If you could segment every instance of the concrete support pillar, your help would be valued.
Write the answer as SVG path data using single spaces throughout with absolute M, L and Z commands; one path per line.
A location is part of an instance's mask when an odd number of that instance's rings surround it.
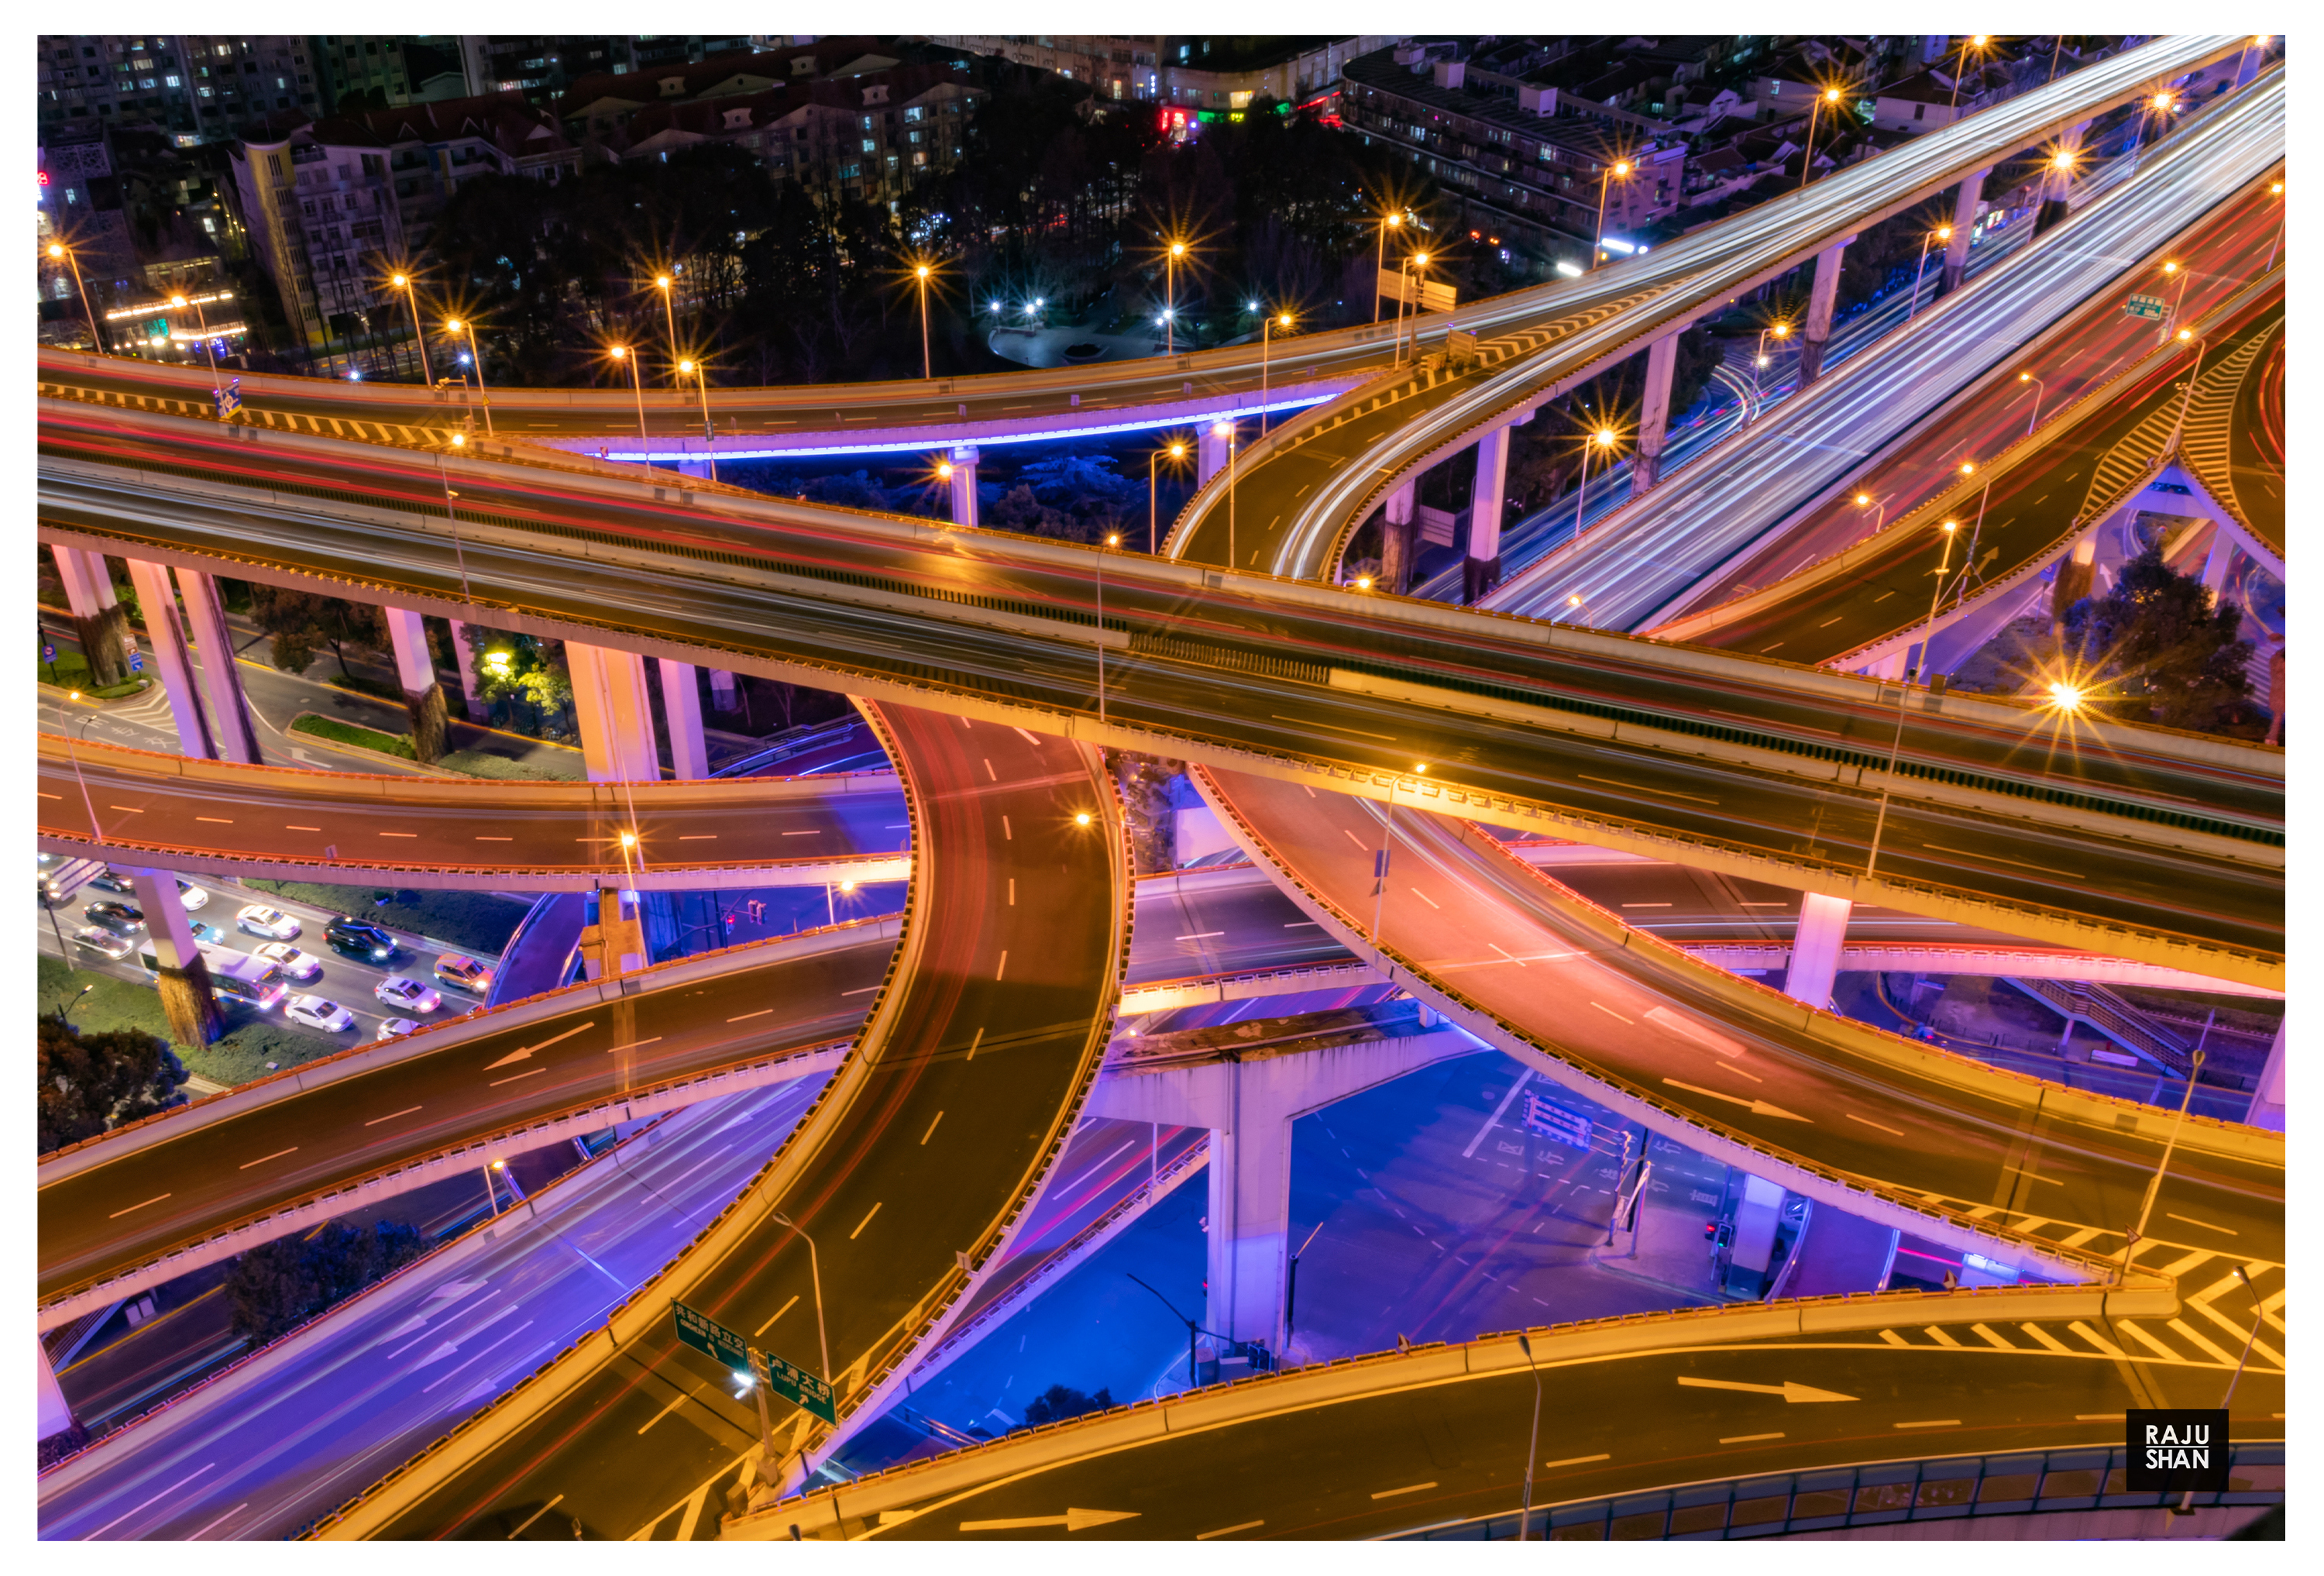
M 2061 631 L 2068 611 L 2078 602 L 2092 593 L 2098 534 L 2094 531 L 2086 534 L 2078 541 L 2068 557 L 2058 565 L 2052 584 L 2052 612 L 2053 625 Z
M 972 527 L 978 526 L 977 467 L 981 453 L 974 446 L 954 446 L 950 454 L 950 517 L 955 524 Z
M 2201 571 L 2201 584 L 2210 598 L 2211 604 L 2216 607 L 2233 558 L 2235 545 L 2224 526 L 2215 525 Z
M 2233 88 L 2239 88 L 2246 87 L 2255 80 L 2266 63 L 2266 51 L 2264 46 L 2255 45 L 2246 49 L 2240 60 L 2237 72 L 2233 81 Z
M 635 913 L 624 914 L 620 890 L 600 889 L 591 923 L 584 926 L 578 945 L 583 960 L 584 979 L 593 982 L 607 976 L 634 972 L 647 966 L 649 955 L 642 922 Z
M 215 743 L 222 759 L 246 764 L 260 764 L 263 759 L 240 680 L 234 645 L 214 576 L 180 567 L 174 572 L 200 659 L 200 683 Z
M 710 669 L 709 676 L 711 696 L 714 710 L 719 713 L 731 713 L 740 708 L 740 702 L 737 694 L 735 675 L 730 670 Z
M 75 1427 L 76 1420 L 62 1390 L 46 1346 L 35 1336 L 38 1359 L 36 1423 L 36 1439 L 45 1439 Z
M 658 659 L 664 716 L 671 751 L 671 764 L 675 777 L 680 779 L 700 779 L 710 776 L 695 666 L 668 659 Z
M 449 629 L 459 676 L 466 713 L 471 723 L 483 723 L 489 720 L 489 707 L 481 696 L 475 675 L 475 652 L 469 632 L 471 626 L 460 621 L 450 621 Z
M 148 932 L 147 944 L 153 948 L 159 966 L 159 992 L 173 1041 L 185 1046 L 207 1045 L 219 1038 L 225 1026 L 172 872 L 126 866 Z
M 128 677 L 125 611 L 118 605 L 104 555 L 64 547 L 51 548 L 62 582 L 83 654 L 96 685 L 117 684 Z
M 1207 1329 L 1234 1341 L 1262 1342 L 1278 1355 L 1285 1350 L 1292 1122 L 1300 1115 L 1448 1057 L 1470 1054 L 1480 1042 L 1454 1028 L 1441 1028 L 1421 1034 L 1250 1062 L 1212 1064 L 1102 1078 L 1091 1094 L 1089 1111 L 1130 1120 L 1205 1127 L 1210 1129 Z
M 127 561 L 153 652 L 153 662 L 166 691 L 180 740 L 180 753 L 206 760 L 217 758 L 198 698 L 197 686 L 180 621 L 174 587 L 165 567 L 132 559 Z
M 1633 497 L 1652 488 L 1658 480 L 1660 461 L 1666 442 L 1669 410 L 1679 337 L 1683 330 L 1674 329 L 1655 341 L 1648 349 L 1637 450 L 1632 459 Z
M 1981 201 L 1982 186 L 1989 170 L 1971 175 L 1957 189 L 1950 223 L 1951 234 L 1945 245 L 1942 265 L 1936 294 L 1941 297 L 1960 287 L 1964 276 L 1972 233 Z
M 432 763 L 445 752 L 447 721 L 447 708 L 420 613 L 390 606 L 382 609 L 390 635 L 401 685 L 410 719 L 415 758 L 423 764 Z
M 2285 1130 L 2285 1024 L 2281 1024 L 2255 1087 L 2254 1097 L 2245 1120 L 2250 1124 L 2280 1131 Z
M 1223 423 L 1214 422 L 1202 428 L 1198 437 L 1198 485 L 1207 484 L 1213 476 L 1225 468 L 1229 458 L 1231 429 L 1220 430 Z
M 1816 258 L 1799 362 L 1797 386 L 1803 391 L 1820 374 L 1823 355 L 1831 335 L 1846 241 L 1823 249 Z
M 641 657 L 632 653 L 567 641 L 565 650 L 587 774 L 591 781 L 659 781 L 659 758 Z
M 1467 557 L 1463 565 L 1464 601 L 1471 606 L 1499 584 L 1500 570 L 1500 540 L 1506 497 L 1506 476 L 1511 433 L 1510 426 L 1501 426 L 1482 436 L 1476 447 L 1476 473 L 1472 488 Z
M 1416 478 L 1392 492 L 1385 502 L 1382 534 L 1382 562 L 1380 589 L 1401 595 L 1409 590 L 1416 552 Z
M 1904 677 L 1906 651 L 1900 648 L 1886 656 L 1857 670 L 1865 676 L 1886 679 L 1900 679 Z
M 1829 1007 L 1852 904 L 1848 899 L 1815 893 L 1803 893 L 1784 992 L 1820 1010 Z

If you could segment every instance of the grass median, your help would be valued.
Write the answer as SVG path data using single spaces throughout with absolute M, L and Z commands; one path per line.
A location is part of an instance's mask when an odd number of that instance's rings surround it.
M 133 1028 L 169 1041 L 191 1074 L 230 1087 L 266 1075 L 270 1063 L 281 1069 L 297 1065 L 360 1043 L 357 1035 L 327 1037 L 300 1029 L 273 1016 L 261 1016 L 229 1003 L 222 1005 L 228 1031 L 216 1044 L 194 1047 L 171 1040 L 158 992 L 147 982 L 70 968 L 60 960 L 43 954 L 38 960 L 39 1011 L 53 1013 L 60 1004 L 69 1003 L 69 1019 L 85 1033 Z M 85 986 L 94 987 L 85 998 L 73 1001 Z
M 251 889 L 382 924 L 398 931 L 434 937 L 464 952 L 499 955 L 530 906 L 484 893 L 456 890 L 413 890 L 244 878 L 241 885 Z M 431 958 L 400 960 L 397 968 L 424 978 Z M 321 941 L 318 926 L 300 945 L 320 952 Z M 376 901 L 383 892 L 388 901 Z
M 294 719 L 288 731 L 407 760 L 416 760 L 413 745 L 408 737 L 310 714 L 304 714 Z

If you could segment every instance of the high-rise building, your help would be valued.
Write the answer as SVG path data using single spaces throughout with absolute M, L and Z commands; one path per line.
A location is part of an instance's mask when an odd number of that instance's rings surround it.
M 119 124 L 153 125 L 168 132 L 180 146 L 230 140 L 266 115 L 295 108 L 316 114 L 322 106 L 310 41 L 301 36 L 226 34 L 42 35 L 38 39 L 37 121 L 43 135 Z

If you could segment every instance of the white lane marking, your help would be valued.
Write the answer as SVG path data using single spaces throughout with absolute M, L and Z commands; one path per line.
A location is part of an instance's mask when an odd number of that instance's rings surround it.
M 419 1104 L 364 1123 L 366 1127 L 379 1124 L 414 1112 L 423 1108 Z
M 1434 909 L 1441 910 L 1442 906 L 1416 886 L 1410 889 L 1416 896 L 1427 904 Z M 1521 962 L 1519 966 L 1524 966 Z
M 1528 966 L 1523 961 L 1494 943 L 1489 943 L 1494 950 L 1500 953 L 1504 958 L 1522 968 Z
M 2165 1212 L 2167 1218 L 2195 1225 L 2203 1229 L 2235 1237 L 2239 1234 L 2236 1230 L 2169 1212 Z
M 248 1169 L 271 1160 L 297 1151 L 298 1146 L 291 1147 L 241 1165 L 237 1169 Z
M 1007 949 L 1003 949 L 1001 953 L 995 976 L 996 982 L 1000 981 L 1005 972 L 1005 969 L 1009 953 Z
M 507 1535 L 506 1541 L 512 1541 L 547 1513 L 564 1499 L 565 1495 L 560 1493 L 542 1507 Z
M 876 1203 L 863 1219 L 853 1230 L 849 1233 L 849 1240 L 854 1240 L 867 1226 L 883 1205 L 884 1200 Z
M 1202 939 L 1223 935 L 1226 932 L 1221 930 L 1216 931 L 1199 933 L 1192 933 L 1176 936 L 1176 939 L 1182 941 L 1193 939 Z
M 1374 1500 L 1396 1497 L 1436 1488 L 1438 1482 L 1432 1480 L 1391 1489 L 1374 1492 L 1369 1497 Z
M 1488 1120 L 1462 1152 L 1462 1159 L 1472 1157 L 1477 1147 L 1489 1131 L 1499 1124 L 1503 1115 L 1532 1076 L 1532 1071 L 1528 1069 L 1519 1074 Z
M 1780 1439 L 1786 1437 L 1783 1432 L 1773 1432 L 1733 1436 L 1723 1436 L 1719 1439 L 1718 1442 L 1723 1445 Z
M 982 758 L 982 763 L 986 766 L 990 779 L 994 782 L 998 781 L 997 772 L 993 768 L 989 758 Z
M 729 1018 L 726 1021 L 730 1024 L 772 1014 L 775 1009 L 771 1008 Z
M 2010 860 L 1988 853 L 1980 853 L 1925 843 L 1922 846 L 1934 852 L 1957 854 L 1965 857 L 2034 871 L 2071 880 L 2082 880 L 2078 872 L 2071 872 L 2020 861 Z
M 794 1294 L 782 1306 L 753 1332 L 753 1339 L 762 1336 L 769 1328 L 800 1300 L 798 1294 Z
M 1907 1136 L 1902 1131 L 1871 1120 L 1851 1112 L 1843 1112 L 1847 1118 L 1896 1137 Z
M 416 839 L 419 834 L 407 833 L 385 832 L 383 831 L 376 834 L 383 837 L 410 839 Z
M 184 1541 L 198 1541 L 202 1536 L 243 1510 L 247 1508 L 250 1502 L 245 1502 L 225 1513 L 187 1536 Z
M 1005 813 L 1002 816 L 1004 830 L 1004 839 L 1013 841 L 1013 831 L 1010 826 L 1010 817 Z
M 931 1121 L 922 1138 L 919 1142 L 920 1146 L 925 1147 L 945 1113 L 941 1109 Z
M 1908 1429 L 1935 1427 L 1957 1427 L 1960 1425 L 1960 1419 L 1947 1419 L 1945 1420 L 1927 1420 L 1894 1423 L 1892 1426 L 1897 1429 Z
M 223 818 L 202 816 L 198 816 L 193 818 L 198 823 L 233 825 L 234 821 L 230 818 Z
M 593 1020 L 532 1046 L 523 1047 L 487 1065 L 484 1070 L 493 1070 L 527 1059 L 536 1052 L 574 1037 L 595 1027 Z
M 633 1042 L 608 1048 L 608 1055 L 622 1051 L 633 1049 L 660 1042 L 664 1037 L 654 1037 L 650 1038 Z
M 306 832 L 319 832 L 323 829 L 318 826 L 311 826 L 286 825 L 284 829 Z
M 964 1060 L 972 1062 L 985 1031 L 981 1026 L 975 1032 Z
M 1616 1018 L 1626 1024 L 1634 1024 L 1634 1020 L 1593 1000 L 1590 1004 L 1595 1009 Z
M 641 1435 L 690 1398 L 688 1394 L 682 1392 L 635 1432 Z
M 475 841 L 489 841 L 510 842 L 513 841 L 512 837 L 484 835 L 475 836 Z
M 1545 1470 L 1581 1464 L 1585 1464 L 1609 1460 L 1610 1456 L 1608 1452 L 1580 1457 L 1561 1459 L 1544 1463 Z
M 116 1219 L 146 1207 L 152 1203 L 163 1201 L 173 1194 L 166 1193 L 120 1211 L 115 1212 L 107 1218 Z
M 529 1320 L 510 1331 L 501 1338 L 477 1352 L 466 1362 L 447 1372 L 437 1380 L 423 1388 L 423 1394 L 432 1391 L 482 1359 L 486 1354 L 530 1327 L 534 1322 Z
M 217 1463 L 212 1462 L 164 1488 L 116 1518 L 86 1535 L 80 1541 L 94 1541 L 145 1508 L 213 1469 Z
M 840 993 L 842 998 L 860 994 L 872 993 L 881 989 L 880 985 L 876 986 L 857 989 Z
M 519 1081 L 527 1077 L 544 1074 L 549 1069 L 542 1067 L 536 1067 L 503 1079 L 490 1082 L 487 1087 L 497 1087 L 511 1082 Z
M 1262 1518 L 1197 1535 L 1195 1541 L 1205 1541 L 1263 1526 L 1266 1521 Z

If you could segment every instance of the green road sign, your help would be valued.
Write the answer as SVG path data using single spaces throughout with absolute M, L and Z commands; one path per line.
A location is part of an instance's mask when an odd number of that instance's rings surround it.
M 2167 316 L 2166 303 L 2159 297 L 2145 295 L 2133 295 L 2126 301 L 2124 309 L 2126 315 L 2159 321 Z
M 149 338 L 164 339 L 169 338 L 171 331 L 169 321 L 165 318 L 153 320 L 148 327 Z
M 672 1311 L 676 1332 L 680 1341 L 737 1373 L 749 1370 L 752 1353 L 741 1335 L 683 1304 L 673 1302 Z
M 827 1424 L 835 1424 L 835 1406 L 829 1383 L 773 1354 L 752 1350 L 751 1354 L 754 1372 L 768 1388 L 789 1400 Z

